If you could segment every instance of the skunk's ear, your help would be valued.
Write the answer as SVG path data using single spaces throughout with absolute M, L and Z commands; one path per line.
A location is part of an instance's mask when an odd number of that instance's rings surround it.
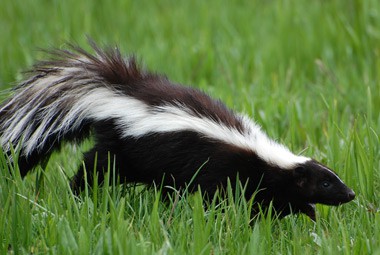
M 299 187 L 302 188 L 307 182 L 307 169 L 303 166 L 297 166 L 293 171 L 293 175 L 295 184 Z
M 305 167 L 303 166 L 297 166 L 294 170 L 294 177 L 302 177 L 306 176 L 307 171 Z

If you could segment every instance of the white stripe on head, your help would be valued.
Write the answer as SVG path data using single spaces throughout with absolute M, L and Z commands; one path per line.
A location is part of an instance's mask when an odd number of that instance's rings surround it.
M 334 176 L 342 183 L 344 183 L 336 173 L 335 173 L 331 170 L 325 166 L 321 164 L 318 162 L 317 162 L 321 168 L 332 174 Z

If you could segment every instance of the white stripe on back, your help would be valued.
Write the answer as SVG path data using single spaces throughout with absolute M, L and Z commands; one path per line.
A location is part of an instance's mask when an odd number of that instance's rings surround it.
M 161 133 L 189 130 L 196 132 L 210 138 L 214 139 L 246 149 L 254 151 L 259 157 L 271 164 L 286 168 L 290 168 L 297 164 L 305 162 L 310 159 L 302 156 L 296 156 L 285 147 L 269 139 L 265 133 L 261 131 L 260 127 L 254 123 L 247 117 L 241 117 L 244 127 L 244 133 L 220 123 L 206 117 L 201 117 L 191 114 L 192 110 L 181 104 L 160 106 L 152 107 L 137 99 L 123 95 L 118 95 L 111 91 L 105 88 L 98 88 L 84 96 L 72 107 L 73 111 L 78 111 L 82 112 L 82 116 L 89 116 L 94 119 L 99 120 L 115 119 L 119 129 L 121 130 L 124 137 L 141 137 L 152 132 Z M 70 119 L 77 114 L 69 114 L 69 119 L 65 122 L 70 123 Z

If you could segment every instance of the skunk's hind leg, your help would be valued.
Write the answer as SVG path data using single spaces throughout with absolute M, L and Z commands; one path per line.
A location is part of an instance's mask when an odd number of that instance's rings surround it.
M 95 175 L 97 175 L 97 183 L 102 184 L 104 180 L 104 175 L 107 171 L 109 167 L 109 158 L 110 153 L 108 151 L 100 150 L 96 147 L 85 153 L 83 161 L 77 172 L 71 181 L 71 187 L 74 193 L 78 194 L 85 189 L 86 183 L 91 187 L 94 185 Z

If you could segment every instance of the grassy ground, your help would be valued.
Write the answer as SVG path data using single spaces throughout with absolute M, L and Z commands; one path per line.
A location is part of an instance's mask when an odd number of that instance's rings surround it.
M 380 2 L 376 0 L 250 1 L 145 1 L 47 1 L 3 0 L 0 4 L 0 87 L 5 90 L 21 78 L 20 72 L 44 55 L 36 48 L 62 47 L 66 41 L 75 42 L 86 48 L 86 35 L 103 44 L 118 44 L 123 52 L 137 54 L 150 69 L 165 73 L 174 81 L 197 86 L 226 102 L 230 107 L 253 116 L 273 138 L 278 139 L 294 150 L 315 158 L 331 166 L 357 194 L 355 201 L 337 208 L 318 206 L 318 219 L 315 224 L 303 216 L 291 216 L 281 220 L 262 218 L 249 223 L 249 204 L 234 199 L 239 194 L 231 194 L 228 201 L 205 210 L 199 195 L 185 197 L 167 205 L 161 203 L 158 192 L 136 188 L 126 189 L 111 183 L 109 188 L 94 187 L 94 193 L 85 192 L 79 199 L 71 193 L 65 176 L 73 173 L 80 162 L 80 149 L 90 146 L 89 142 L 80 146 L 64 145 L 62 152 L 52 156 L 41 183 L 36 173 L 41 173 L 41 168 L 21 181 L 17 169 L 9 169 L 0 157 L 0 254 L 241 254 L 380 254 L 380 83 Z M 40 193 L 36 196 L 36 188 L 40 186 Z

